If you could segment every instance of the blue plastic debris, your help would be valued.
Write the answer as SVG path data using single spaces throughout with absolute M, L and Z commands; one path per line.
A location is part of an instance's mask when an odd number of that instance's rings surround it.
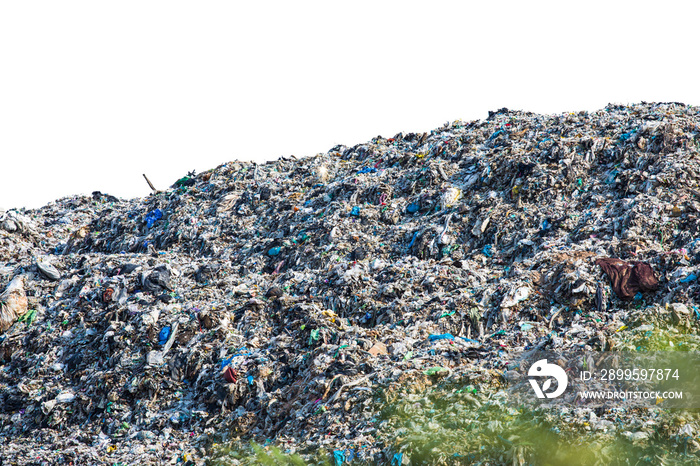
M 151 228 L 155 223 L 157 221 L 162 218 L 163 215 L 161 210 L 160 209 L 156 209 L 153 211 L 148 213 L 145 218 L 146 222 L 148 228 Z
M 623 134 L 620 137 L 620 141 L 626 141 L 630 139 L 637 131 L 637 129 L 635 129 L 631 131 Z
M 345 462 L 346 458 L 344 452 L 341 450 L 336 450 L 333 452 L 335 464 L 336 466 L 340 466 Z
M 268 255 L 272 256 L 276 256 L 280 254 L 281 250 L 281 247 L 273 247 L 268 251 Z
M 356 173 L 359 174 L 372 173 L 376 173 L 377 171 L 377 169 L 373 167 L 365 167 L 361 169 Z
M 607 185 L 608 184 L 612 184 L 614 183 L 619 172 L 617 169 L 614 169 L 614 170 L 610 172 L 606 180 Z
M 482 251 L 485 256 L 490 257 L 492 256 L 492 250 L 493 246 L 490 244 L 488 244 L 484 246 Z
M 403 462 L 403 453 L 395 453 L 393 457 L 391 462 L 391 466 L 401 466 Z
M 697 276 L 695 273 L 691 273 L 691 274 L 684 278 L 679 281 L 682 283 L 686 283 L 697 280 Z
M 159 333 L 159 343 L 160 345 L 164 345 L 167 341 L 170 336 L 171 332 L 171 327 L 169 326 L 165 326 Z
M 243 352 L 237 353 L 233 355 L 227 359 L 223 359 L 221 362 L 220 370 L 221 370 L 232 362 L 234 358 L 241 356 L 245 356 L 253 354 L 252 353 L 252 351 L 246 351 L 248 352 Z
M 412 239 L 408 246 L 409 249 L 414 245 L 415 241 L 417 238 L 419 234 L 419 233 L 417 230 L 414 234 Z
M 354 206 L 351 211 L 351 215 L 354 216 L 360 216 L 360 207 L 358 206 Z
M 458 337 L 468 342 L 473 343 L 479 344 L 480 342 L 477 340 L 464 337 Z
M 229 364 L 231 363 L 235 356 L 235 355 L 227 359 L 223 359 L 220 364 L 220 368 L 221 370 Z
M 449 333 L 444 333 L 446 334 L 431 334 L 429 337 L 429 341 L 436 341 L 446 339 L 453 340 L 455 337 Z
M 419 209 L 419 204 L 417 203 L 411 203 L 406 207 L 406 211 L 409 213 L 416 213 Z
M 253 385 L 254 381 L 254 377 L 252 375 L 248 375 L 247 378 L 248 383 L 249 385 Z
M 501 134 L 505 134 L 505 131 L 501 130 L 496 130 L 488 139 L 488 141 L 490 141 L 494 139 L 500 135 Z

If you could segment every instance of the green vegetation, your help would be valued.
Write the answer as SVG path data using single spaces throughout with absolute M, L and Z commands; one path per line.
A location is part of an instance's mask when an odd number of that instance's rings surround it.
M 274 446 L 262 446 L 253 442 L 248 445 L 236 442 L 228 445 L 214 445 L 212 457 L 206 464 L 210 466 L 225 466 L 232 465 L 251 466 L 255 465 L 276 466 L 305 466 L 311 464 L 331 465 L 330 461 L 311 462 L 296 454 L 287 454 L 283 452 L 278 448 Z
M 677 434 L 682 426 L 700 419 L 697 413 L 660 411 L 653 413 L 642 411 L 640 417 L 654 418 L 654 427 L 641 431 L 628 425 L 619 418 L 609 428 L 597 430 L 587 422 L 588 416 L 575 417 L 571 408 L 561 412 L 508 406 L 504 392 L 494 388 L 452 383 L 429 388 L 423 393 L 394 393 L 390 400 L 378 406 L 378 423 L 392 456 L 372 464 L 385 464 L 440 465 L 462 464 L 491 465 L 605 465 L 698 464 L 700 457 L 695 455 L 700 446 L 692 436 Z M 214 456 L 209 465 L 314 465 L 367 464 L 356 461 L 341 461 L 330 451 L 319 451 L 312 456 L 284 453 L 274 446 L 230 444 L 213 448 Z M 633 419 L 632 413 L 627 413 L 626 420 Z

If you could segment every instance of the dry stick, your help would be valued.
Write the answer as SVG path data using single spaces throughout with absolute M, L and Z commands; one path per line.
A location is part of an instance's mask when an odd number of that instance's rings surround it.
M 561 313 L 563 309 L 564 308 L 560 308 L 559 310 L 555 312 L 555 313 L 551 318 L 548 326 L 550 330 L 554 321 Z
M 328 385 L 322 397 L 322 399 L 325 399 L 327 396 L 329 392 L 334 381 L 342 375 L 340 374 L 335 375 Z
M 329 399 L 328 404 L 332 403 L 337 399 L 344 389 L 357 385 L 367 380 L 375 374 L 375 372 L 361 378 L 351 382 L 345 384 L 340 387 L 333 396 Z
M 143 174 L 143 176 L 147 182 L 149 186 L 152 190 L 153 192 L 157 192 L 156 188 L 153 185 L 145 174 Z

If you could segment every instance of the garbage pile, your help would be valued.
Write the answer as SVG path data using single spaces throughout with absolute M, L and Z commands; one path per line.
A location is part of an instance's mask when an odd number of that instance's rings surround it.
M 644 325 L 639 313 L 691 331 L 698 323 L 700 237 L 698 233 L 700 120 L 698 108 L 675 103 L 609 106 L 600 111 L 545 115 L 501 109 L 482 121 L 456 121 L 424 134 L 399 134 L 305 158 L 285 157 L 265 163 L 232 161 L 200 174 L 190 173 L 165 191 L 128 201 L 98 192 L 62 199 L 36 210 L 12 210 L 0 213 L 0 365 L 0 449 L 17 464 L 117 464 L 201 464 L 213 443 L 242 438 L 271 443 L 291 452 L 351 452 L 359 460 L 391 462 L 397 453 L 374 408 L 382 394 L 410 385 L 468 376 L 502 381 L 507 355 L 535 347 L 612 349 L 625 324 Z

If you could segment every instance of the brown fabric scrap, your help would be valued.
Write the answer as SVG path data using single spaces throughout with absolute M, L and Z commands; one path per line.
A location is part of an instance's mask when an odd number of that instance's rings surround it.
M 614 258 L 602 258 L 596 260 L 595 264 L 600 266 L 610 279 L 613 290 L 620 299 L 627 300 L 631 300 L 639 291 L 653 291 L 658 289 L 659 283 L 654 271 L 648 263 L 636 261 L 628 262 Z

